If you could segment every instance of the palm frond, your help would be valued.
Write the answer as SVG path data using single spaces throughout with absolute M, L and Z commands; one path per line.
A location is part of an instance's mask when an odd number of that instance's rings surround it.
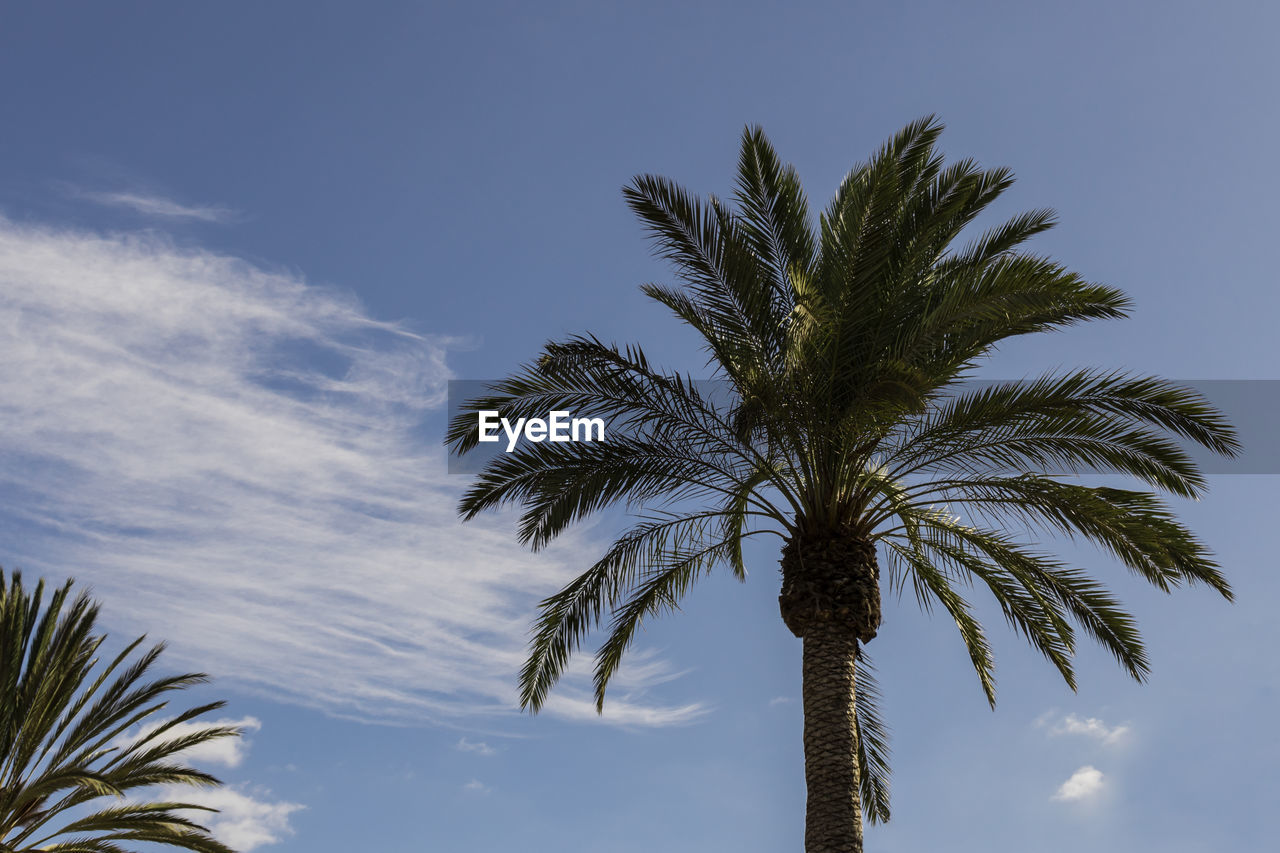
M 782 163 L 760 126 L 745 129 L 742 137 L 737 176 L 735 198 L 742 212 L 742 229 L 755 253 L 772 273 L 777 308 L 772 316 L 779 320 L 786 317 L 795 301 L 795 282 L 809 279 L 816 256 L 816 242 L 812 229 L 808 202 L 795 169 Z
M 860 771 L 860 797 L 864 814 L 870 823 L 888 823 L 891 815 L 890 802 L 890 764 L 889 731 L 880 709 L 882 695 L 875 678 L 875 668 L 865 650 L 860 647 L 857 660 L 855 721 L 858 745 L 858 759 Z
M 151 679 L 150 672 L 162 651 L 161 645 L 136 653 L 144 639 L 138 638 L 102 667 L 95 656 L 105 638 L 93 631 L 98 609 L 83 593 L 72 599 L 70 580 L 45 601 L 43 581 L 29 594 L 16 571 L 8 578 L 0 571 L 0 786 L 0 849 L 21 853 L 40 851 L 127 851 L 120 842 L 145 842 L 204 853 L 232 853 L 202 826 L 179 812 L 198 807 L 178 803 L 144 802 L 93 809 L 104 797 L 115 801 L 130 792 L 161 784 L 212 786 L 219 780 L 182 762 L 185 751 L 214 739 L 239 735 L 236 727 L 212 725 L 173 737 L 171 731 L 223 706 L 217 701 L 186 710 L 130 743 L 126 732 L 167 708 L 167 694 L 208 680 L 203 674 L 193 673 Z
M 540 604 L 540 614 L 534 625 L 529 656 L 520 674 L 520 699 L 522 707 L 536 712 L 543 706 L 548 692 L 561 675 L 571 654 L 601 620 L 604 613 L 625 600 L 640 579 L 668 560 L 670 554 L 697 548 L 716 528 L 722 517 L 719 510 L 688 515 L 673 514 L 653 515 L 616 539 L 606 553 L 590 568 Z

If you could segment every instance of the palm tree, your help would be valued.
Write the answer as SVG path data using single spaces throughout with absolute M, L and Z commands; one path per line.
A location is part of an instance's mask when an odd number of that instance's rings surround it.
M 1231 426 L 1199 396 L 1169 382 L 1112 371 L 1080 370 L 978 386 L 965 381 L 1002 340 L 1095 319 L 1126 316 L 1127 297 L 1018 247 L 1055 222 L 1048 209 L 1021 214 L 956 248 L 956 236 L 1013 183 L 1008 169 L 983 170 L 969 159 L 946 165 L 935 147 L 942 126 L 932 116 L 906 126 L 865 163 L 852 169 L 815 225 L 795 170 L 782 164 L 760 128 L 747 128 L 742 138 L 733 204 L 693 196 L 666 178 L 640 175 L 623 191 L 627 201 L 685 285 L 642 288 L 702 337 L 714 382 L 656 368 L 638 346 L 620 348 L 587 335 L 547 344 L 540 357 L 465 405 L 451 422 L 447 440 L 458 454 L 477 447 L 476 411 L 495 410 L 512 419 L 562 410 L 607 421 L 607 441 L 526 443 L 490 461 L 460 501 L 464 519 L 506 503 L 522 507 L 518 538 L 536 550 L 594 511 L 622 503 L 640 515 L 595 564 L 543 603 L 519 685 L 522 707 L 536 712 L 586 634 L 609 619 L 594 671 L 597 704 L 644 619 L 674 608 L 691 583 L 718 565 L 745 579 L 742 540 L 767 533 L 781 537 L 781 617 L 802 645 L 807 852 L 861 851 L 863 811 L 871 821 L 888 819 L 887 750 L 865 647 L 881 623 L 881 588 L 910 589 L 924 608 L 939 604 L 955 622 L 989 702 L 995 702 L 992 659 L 984 631 L 958 587 L 977 581 L 991 592 L 1006 617 L 1074 688 L 1075 625 L 1103 645 L 1132 677 L 1142 681 L 1149 667 L 1134 621 L 1101 583 L 1005 532 L 1011 526 L 1054 531 L 1091 540 L 1160 590 L 1200 581 L 1230 599 L 1230 588 L 1206 550 L 1153 491 L 1196 498 L 1206 483 L 1177 437 L 1232 456 L 1239 448 Z M 1147 489 L 1090 486 L 1059 477 L 1094 472 L 1132 476 Z
M 204 806 L 148 799 L 146 788 L 157 785 L 216 786 L 220 781 L 183 763 L 181 752 L 212 740 L 240 734 L 233 726 L 207 725 L 192 729 L 191 722 L 224 706 L 220 701 L 195 707 L 167 719 L 156 717 L 167 705 L 167 693 L 208 681 L 202 673 L 147 679 L 163 648 L 159 644 L 129 660 L 145 638 L 137 638 L 102 668 L 96 655 L 106 637 L 93 631 L 99 607 L 83 593 L 71 599 L 72 580 L 55 591 L 43 608 L 44 582 L 28 594 L 17 571 L 7 583 L 0 571 L 0 852 L 125 853 L 146 842 L 203 853 L 233 853 L 204 827 L 181 813 L 188 810 L 210 811 Z

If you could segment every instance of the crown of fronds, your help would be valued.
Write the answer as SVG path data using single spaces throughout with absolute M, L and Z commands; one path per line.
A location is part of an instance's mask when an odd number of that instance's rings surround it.
M 528 443 L 491 461 L 460 501 L 464 518 L 507 503 L 521 508 L 519 539 L 536 549 L 596 511 L 621 503 L 641 516 L 593 566 L 543 603 L 521 679 L 521 703 L 536 712 L 587 633 L 607 622 L 594 670 L 597 703 L 645 618 L 674 608 L 694 580 L 720 565 L 745 578 L 741 544 L 747 536 L 837 531 L 878 543 L 891 588 L 910 588 L 924 608 L 939 606 L 955 620 L 988 701 L 995 702 L 994 664 L 986 636 L 962 591 L 979 584 L 995 597 L 1006 618 L 1073 686 L 1077 628 L 1101 643 L 1131 676 L 1142 680 L 1149 666 L 1135 623 L 1103 584 L 1004 532 L 1010 529 L 1050 530 L 1091 541 L 1160 589 L 1201 582 L 1230 598 L 1229 586 L 1207 551 L 1155 493 L 1196 498 L 1206 482 L 1179 438 L 1231 456 L 1239 449 L 1233 429 L 1196 393 L 1161 379 L 1103 370 L 1057 371 L 1019 382 L 965 384 L 984 357 L 1007 338 L 1127 315 L 1128 298 L 1021 247 L 1055 223 L 1051 210 L 1027 211 L 957 246 L 958 236 L 1012 184 L 1011 173 L 963 160 L 946 165 L 935 144 L 943 126 L 931 117 L 911 123 L 847 176 L 815 222 L 794 168 L 783 165 L 759 127 L 743 132 L 733 200 L 699 199 L 662 176 L 640 175 L 623 192 L 662 257 L 675 267 L 683 286 L 645 285 L 643 291 L 698 333 L 707 353 L 710 383 L 654 366 L 638 346 L 618 347 L 587 335 L 547 344 L 540 356 L 471 402 L 452 420 L 446 441 L 460 454 L 476 447 L 476 410 L 497 409 L 508 417 L 543 417 L 554 409 L 606 420 L 608 440 L 598 443 Z M 886 736 L 864 652 L 858 706 L 865 809 L 872 821 L 888 818 Z M 1058 476 L 1091 472 L 1128 475 L 1144 489 L 1087 487 Z

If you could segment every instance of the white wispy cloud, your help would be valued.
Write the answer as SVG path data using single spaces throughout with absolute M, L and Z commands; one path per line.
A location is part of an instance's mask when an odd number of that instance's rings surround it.
M 1126 725 L 1109 726 L 1103 720 L 1093 717 L 1083 718 L 1075 714 L 1068 714 L 1056 720 L 1052 715 L 1042 716 L 1038 723 L 1046 728 L 1050 736 L 1077 735 L 1090 737 L 1107 744 L 1119 743 L 1130 731 L 1130 727 Z
M 492 788 L 476 779 L 473 779 L 462 786 L 463 790 L 468 793 L 482 795 L 486 795 L 492 792 Z
M 1104 786 L 1105 778 L 1103 773 L 1092 766 L 1086 765 L 1075 771 L 1057 790 L 1052 796 L 1053 800 L 1069 802 L 1081 800 L 1092 797 L 1101 791 Z
M 793 698 L 785 696 L 776 696 L 770 700 L 768 704 L 770 707 L 774 707 L 785 704 L 789 704 L 793 702 Z
M 675 670 L 668 660 L 659 656 L 661 649 L 640 648 L 631 651 L 610 682 L 605 716 L 597 714 L 594 692 L 591 687 L 595 662 L 590 655 L 577 655 L 566 665 L 562 682 L 549 696 L 544 707 L 547 712 L 586 723 L 604 723 L 629 727 L 642 727 L 685 724 L 695 721 L 710 710 L 703 702 L 695 702 L 680 706 L 655 707 L 646 700 L 654 686 L 675 680 L 686 674 L 687 670 Z
M 202 789 L 172 785 L 159 787 L 156 798 L 216 809 L 217 813 L 195 809 L 184 813 L 190 818 L 207 827 L 213 836 L 232 849 L 245 853 L 264 845 L 279 842 L 294 832 L 290 824 L 290 816 L 306 807 L 297 803 L 270 800 L 271 792 L 258 788 L 251 789 L 243 786 Z
M 182 751 L 181 755 L 193 765 L 216 764 L 233 768 L 239 766 L 247 755 L 252 743 L 242 736 L 218 737 Z M 261 730 L 261 721 L 251 715 L 238 719 L 225 718 L 203 722 L 185 722 L 175 724 L 163 733 L 161 741 L 166 742 L 194 734 L 213 726 L 234 726 L 244 732 Z M 150 735 L 173 718 L 161 718 L 122 735 L 113 740 L 112 746 L 123 749 Z
M 225 207 L 185 205 L 164 197 L 136 192 L 122 192 L 90 191 L 72 187 L 69 191 L 76 197 L 106 206 L 127 209 L 141 215 L 169 219 L 191 219 L 214 223 L 221 223 L 233 220 L 237 216 L 236 211 Z
M 444 449 L 425 421 L 442 414 L 450 341 L 374 320 L 352 299 L 284 273 L 211 252 L 177 247 L 154 235 L 116 235 L 15 224 L 0 218 L 0 508 L 0 527 L 9 531 L 0 561 L 57 579 L 72 574 L 93 586 L 109 628 L 168 639 L 172 665 L 191 666 L 266 694 L 358 718 L 386 721 L 510 713 L 534 604 L 595 558 L 600 547 L 579 530 L 537 556 L 516 545 L 510 517 L 487 517 L 462 526 L 454 509 L 466 479 L 447 476 Z M 643 653 L 623 669 L 603 720 L 625 725 L 656 726 L 687 722 L 707 710 L 695 701 L 670 706 L 657 700 L 654 687 L 680 673 Z M 574 671 L 546 709 L 570 718 L 596 720 L 588 675 Z
M 455 746 L 457 750 L 465 752 L 472 752 L 486 757 L 495 755 L 498 751 L 485 742 L 473 742 L 464 737 L 459 740 Z

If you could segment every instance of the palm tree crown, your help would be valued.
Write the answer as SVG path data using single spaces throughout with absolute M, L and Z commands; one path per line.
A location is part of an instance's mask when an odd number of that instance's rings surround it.
M 95 656 L 106 638 L 93 632 L 99 608 L 83 594 L 71 599 L 71 580 L 54 592 L 45 607 L 43 580 L 29 594 L 16 571 L 7 582 L 0 571 L 0 851 L 7 853 L 128 853 L 144 842 L 204 853 L 233 853 L 182 811 L 210 811 L 204 806 L 147 799 L 145 789 L 157 785 L 218 786 L 217 778 L 186 765 L 179 754 L 204 742 L 240 734 L 233 726 L 207 725 L 191 731 L 186 724 L 223 706 L 221 702 L 197 706 L 167 719 L 155 718 L 167 705 L 164 695 L 208 680 L 202 673 L 147 679 L 163 647 L 156 646 L 129 660 L 145 638 L 135 640 L 102 668 Z M 131 726 L 145 726 L 140 735 L 130 736 Z
M 955 620 L 989 702 L 995 702 L 992 660 L 984 632 L 958 588 L 976 580 L 990 591 L 1008 619 L 1072 686 L 1077 626 L 1102 644 L 1134 678 L 1143 679 L 1149 665 L 1133 620 L 1098 581 L 1003 532 L 1009 526 L 1057 531 L 1091 540 L 1161 590 L 1199 581 L 1229 598 L 1231 590 L 1206 550 L 1153 492 L 1195 498 L 1205 481 L 1178 437 L 1230 456 L 1239 449 L 1231 426 L 1196 394 L 1160 379 L 1089 369 L 977 386 L 964 382 L 1003 339 L 1096 319 L 1126 316 L 1127 297 L 1020 247 L 1055 221 L 1048 209 L 1022 213 L 958 248 L 957 235 L 1012 184 L 1011 173 L 965 160 L 946 165 L 935 147 L 942 126 L 931 117 L 910 124 L 849 174 L 815 224 L 794 168 L 783 165 L 759 128 L 743 132 L 733 203 L 697 198 L 664 177 L 640 176 L 624 190 L 626 200 L 684 283 L 680 289 L 650 283 L 642 289 L 696 331 L 706 348 L 712 383 L 655 367 L 638 347 L 619 347 L 585 335 L 547 344 L 541 356 L 472 401 L 452 420 L 447 440 L 459 454 L 477 446 L 476 410 L 495 408 L 511 419 L 562 410 L 607 421 L 607 441 L 525 444 L 492 460 L 460 501 L 464 518 L 506 503 L 522 507 L 519 538 L 535 550 L 590 513 L 621 502 L 641 515 L 592 566 L 543 604 L 520 683 L 522 705 L 536 712 L 584 637 L 607 619 L 607 633 L 595 657 L 597 703 L 644 619 L 674 606 L 693 581 L 719 565 L 744 579 L 743 539 L 769 533 L 782 539 L 781 616 L 804 645 L 808 850 L 861 850 L 861 810 L 873 820 L 889 818 L 885 744 L 863 648 L 880 624 L 880 586 L 910 588 L 923 606 L 939 605 Z M 1146 486 L 1135 490 L 1086 486 L 1055 474 L 1127 474 Z

